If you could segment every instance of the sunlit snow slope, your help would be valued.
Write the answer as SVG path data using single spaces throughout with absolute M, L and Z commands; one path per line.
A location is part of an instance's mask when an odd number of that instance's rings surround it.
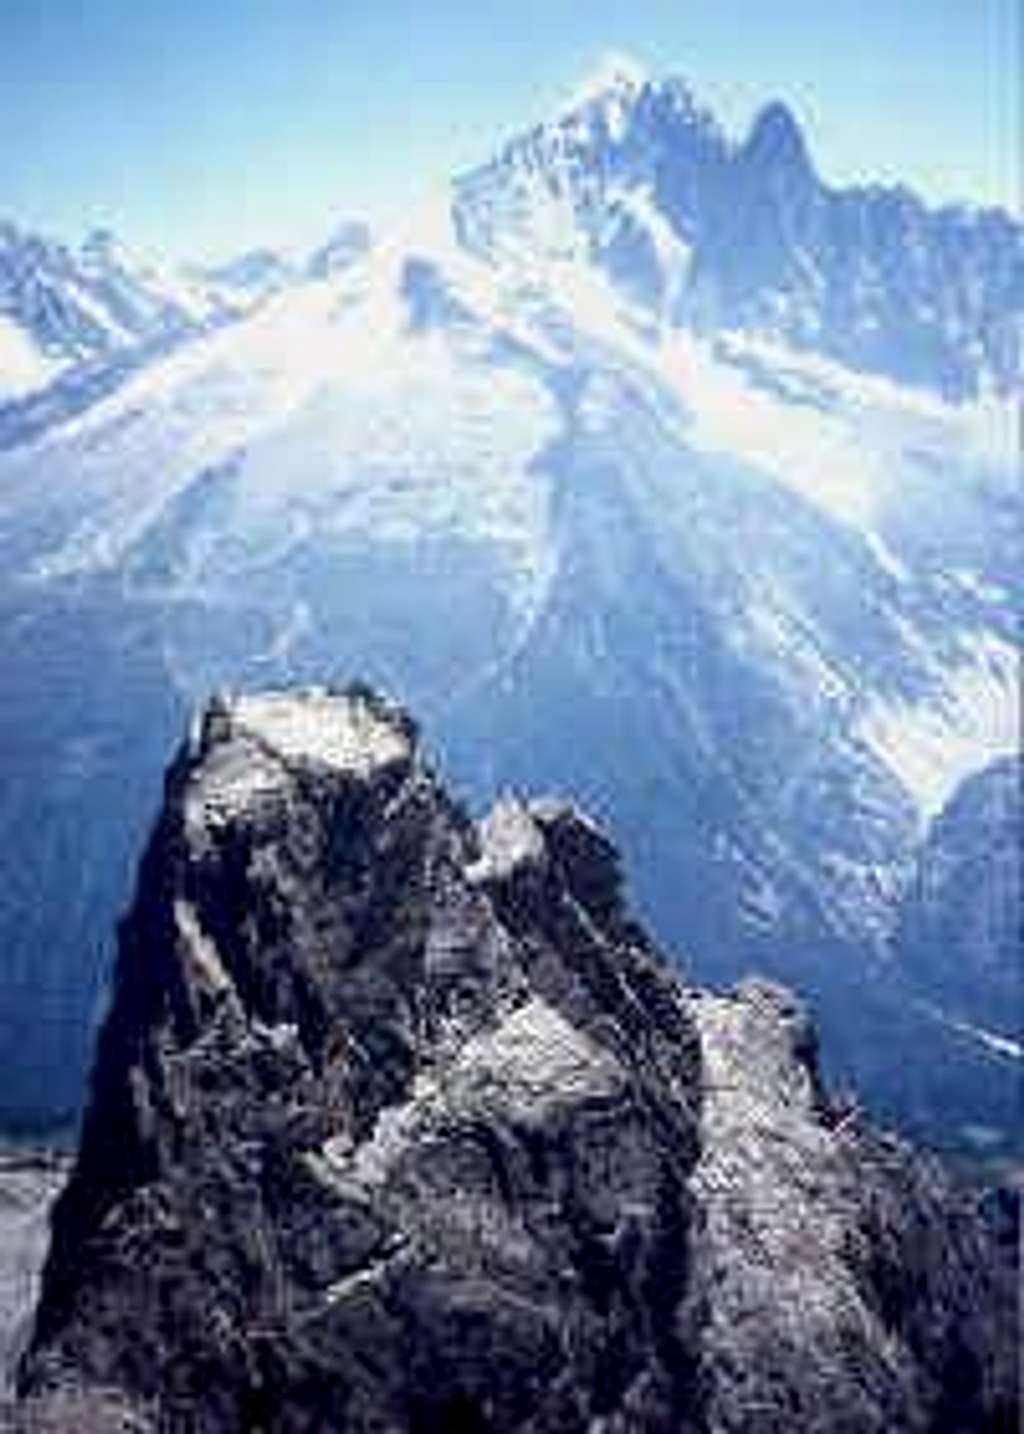
M 726 978 L 756 966 L 797 982 L 818 999 L 835 1061 L 885 1114 L 941 1140 L 980 1125 L 1009 1140 L 1016 1062 L 927 1014 L 941 993 L 908 987 L 889 950 L 901 894 L 926 827 L 965 778 L 1017 744 L 1014 589 L 1018 512 L 1012 403 L 993 381 L 969 395 L 858 370 L 768 325 L 693 324 L 665 306 L 664 292 L 685 285 L 683 238 L 646 184 L 621 182 L 664 270 L 656 294 L 594 240 L 594 209 L 567 202 L 557 166 L 536 203 L 511 179 L 512 229 L 497 221 L 499 180 L 486 178 L 488 243 L 467 216 L 466 185 L 425 205 L 387 240 L 340 272 L 289 287 L 248 319 L 188 344 L 0 457 L 0 627 L 8 659 L 0 804 L 0 920 L 8 969 L 0 996 L 0 1048 L 11 1111 L 73 1104 L 112 923 L 157 793 L 158 772 L 189 707 L 216 686 L 363 677 L 393 690 L 418 712 L 471 800 L 519 784 L 567 789 L 616 831 L 640 900 L 664 935 L 704 978 Z M 624 135 L 650 87 L 630 74 L 578 111 Z

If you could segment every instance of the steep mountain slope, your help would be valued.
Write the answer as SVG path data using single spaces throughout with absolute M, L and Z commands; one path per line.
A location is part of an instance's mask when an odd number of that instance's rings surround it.
M 630 134 L 630 163 L 685 149 L 655 137 L 653 116 L 691 114 L 678 84 L 626 90 L 619 84 L 523 144 L 539 151 L 524 195 L 519 157 L 430 204 L 354 265 L 279 294 L 249 319 L 190 344 L 0 458 L 0 625 L 10 679 L 0 717 L 5 765 L 0 815 L 0 920 L 9 971 L 0 993 L 0 1044 L 10 1108 L 48 1113 L 75 1101 L 113 915 L 123 902 L 165 748 L 187 708 L 217 686 L 367 675 L 415 704 L 467 794 L 485 801 L 505 784 L 568 786 L 621 834 L 645 909 L 668 939 L 688 943 L 700 971 L 730 979 L 756 968 L 795 980 L 819 1002 L 835 1061 L 888 1117 L 947 1140 L 979 1118 L 1008 1140 L 1015 1121 L 1015 1068 L 957 1041 L 939 1019 L 904 999 L 889 952 L 893 916 L 925 826 L 964 776 L 1017 745 L 1015 581 L 1020 513 L 1013 408 L 993 396 L 958 403 L 855 371 L 755 331 L 699 332 L 661 320 L 593 242 L 584 179 L 607 208 L 605 129 Z M 954 1124 L 934 1085 L 940 1074 L 964 1090 Z M 590 135 L 589 148 L 547 151 L 573 125 Z M 573 202 L 544 217 L 567 164 Z M 519 207 L 481 228 L 495 195 Z M 20 1037 L 26 1018 L 37 1030 L 30 1062 Z M 719 145 L 707 120 L 686 124 Z
M 126 923 L 76 1168 L 58 1209 L 34 1343 L 21 1372 L 25 1428 L 242 1430 L 581 1431 L 940 1431 L 1009 1429 L 1014 1416 L 1012 1289 L 991 1232 L 952 1192 L 937 1166 L 837 1115 L 820 1088 L 807 1021 L 786 993 L 754 984 L 727 998 L 687 992 L 624 910 L 615 850 L 589 821 L 561 803 L 504 800 L 478 829 L 449 800 L 419 756 L 410 719 L 364 691 L 257 694 L 213 704 L 176 760 Z
M 919 856 L 915 877 L 906 897 L 896 935 L 896 947 L 902 967 L 929 992 L 941 1008 L 942 1017 L 969 1039 L 973 1036 L 1009 1060 L 1018 1059 L 1024 1032 L 1024 993 L 1021 969 L 1021 924 L 1024 911 L 1021 864 L 1024 859 L 1024 821 L 1022 815 L 1022 769 L 1020 758 L 1001 760 L 965 781 L 934 823 Z

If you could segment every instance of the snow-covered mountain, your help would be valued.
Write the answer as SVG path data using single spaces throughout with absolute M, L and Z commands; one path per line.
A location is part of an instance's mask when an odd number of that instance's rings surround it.
M 104 371 L 132 370 L 185 340 L 252 311 L 262 300 L 298 278 L 302 270 L 272 250 L 252 251 L 218 266 L 175 266 L 147 260 L 133 253 L 108 231 L 94 231 L 77 250 L 0 221 L 0 409 L 63 379 L 65 396 L 53 406 L 58 417 L 72 405 L 69 395 L 77 391 L 76 379 L 102 387 Z
M 1013 366 L 978 319 L 952 390 L 944 369 L 911 358 L 913 323 L 885 285 L 870 297 L 886 323 L 885 364 L 845 352 L 835 293 L 818 311 L 832 316 L 814 337 L 769 296 L 779 290 L 775 217 L 804 212 L 781 178 L 780 157 L 814 179 L 802 140 L 776 112 L 733 150 L 683 86 L 615 72 L 563 114 L 424 206 L 355 261 L 282 289 L 248 317 L 181 346 L 72 412 L 52 412 L 0 454 L 0 622 L 9 682 L 0 713 L 0 920 L 8 972 L 0 992 L 0 1048 L 10 1109 L 74 1101 L 93 1003 L 165 754 L 187 709 L 215 687 L 364 677 L 402 696 L 445 738 L 445 763 L 473 801 L 508 786 L 566 788 L 620 833 L 637 894 L 662 936 L 710 980 L 757 968 L 794 980 L 816 998 L 838 1068 L 856 1078 L 879 1111 L 935 1138 L 964 1138 L 974 1125 L 1013 1138 L 1016 1065 L 1006 1055 L 957 1038 L 905 984 L 889 938 L 927 823 L 968 776 L 1017 745 L 1016 577 L 1019 553 Z M 886 247 L 923 286 L 935 272 L 921 253 L 951 221 L 911 201 L 916 228 L 889 227 L 891 194 L 837 195 L 812 180 L 826 210 L 861 206 L 864 254 Z M 957 262 L 974 276 L 963 312 L 981 314 L 1004 279 L 982 240 Z M 1002 217 L 962 221 L 1006 233 L 1019 253 L 1021 233 Z M 731 212 L 746 202 L 749 273 Z M 1019 303 L 999 315 L 1005 334 L 1020 321 Z M 713 215 L 721 226 L 723 255 L 712 255 Z
M 190 278 L 222 303 L 226 309 L 237 314 L 251 307 L 254 303 L 294 283 L 301 275 L 301 267 L 279 251 L 262 247 L 249 250 L 219 264 L 189 266 L 186 271 Z
M 252 249 L 218 264 L 161 265 L 133 255 L 108 232 L 94 232 L 77 251 L 0 224 L 0 449 L 18 446 L 85 410 L 117 389 L 127 378 L 184 343 L 248 315 L 284 289 L 314 278 L 322 278 L 356 260 L 370 247 L 369 230 L 358 222 L 341 225 L 311 256 L 293 256 L 268 248 Z
M 581 256 L 597 263 L 657 321 L 711 332 L 736 328 L 756 332 L 908 384 L 934 389 L 951 398 L 1013 392 L 1024 377 L 1021 313 L 1024 290 L 1024 231 L 1003 212 L 954 206 L 931 211 L 906 189 L 876 186 L 838 190 L 821 182 L 793 114 L 780 102 L 765 106 L 743 143 L 732 143 L 682 80 L 650 81 L 637 66 L 621 63 L 603 71 L 567 112 L 510 143 L 496 159 L 458 181 L 455 216 L 465 244 L 488 255 Z
M 120 352 L 157 341 L 173 341 L 204 326 L 216 311 L 209 295 L 131 257 L 108 232 L 94 232 L 76 252 L 55 241 L 24 232 L 7 223 L 0 223 L 0 401 L 39 388 L 83 361 L 107 359 Z
M 366 256 L 372 246 L 372 234 L 369 226 L 364 221 L 350 220 L 338 225 L 323 244 L 319 246 L 309 258 L 306 271 L 310 278 L 327 278 L 357 262 Z

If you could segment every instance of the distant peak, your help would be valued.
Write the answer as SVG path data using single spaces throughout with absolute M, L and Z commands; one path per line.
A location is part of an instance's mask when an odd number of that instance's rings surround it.
M 804 167 L 810 167 L 810 160 L 803 132 L 793 112 L 782 101 L 772 101 L 761 109 L 755 120 L 744 148 L 747 155 L 760 161 L 778 164 L 798 164 Z
M 93 227 L 84 240 L 84 247 L 105 248 L 117 242 L 114 232 L 110 227 L 104 226 Z
M 133 260 L 138 257 L 132 253 L 114 231 L 104 226 L 91 230 L 82 243 L 79 252 L 81 260 L 88 266 L 99 266 L 107 271 L 118 267 L 126 269 L 132 266 Z
M 112 229 L 105 227 L 97 227 L 89 232 L 83 242 L 81 247 L 84 254 L 94 256 L 109 257 L 117 254 L 121 247 L 120 242 Z
M 308 261 L 307 270 L 313 278 L 324 278 L 348 267 L 366 254 L 371 247 L 373 238 L 369 225 L 361 219 L 345 219 L 336 225 L 328 238 L 313 254 Z
M 570 111 L 610 95 L 635 95 L 649 82 L 649 75 L 642 63 L 629 55 L 613 51 L 605 53 L 582 81 L 572 90 L 563 106 L 564 110 Z

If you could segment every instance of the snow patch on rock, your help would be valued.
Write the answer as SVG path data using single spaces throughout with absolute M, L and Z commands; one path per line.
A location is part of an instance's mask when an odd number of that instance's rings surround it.
M 514 796 L 507 795 L 498 801 L 480 826 L 481 856 L 469 869 L 467 874 L 474 883 L 505 880 L 518 870 L 541 863 L 545 856 L 545 845 L 543 836 L 526 805 Z
M 857 734 L 898 777 L 914 798 L 925 821 L 937 816 L 962 781 L 994 760 L 1019 751 L 1021 727 L 1020 656 L 1014 648 L 987 632 L 976 636 L 971 658 L 939 674 L 937 697 L 921 703 L 874 699 L 859 721 Z
M 232 729 L 239 734 L 254 737 L 289 763 L 313 763 L 366 780 L 375 770 L 410 760 L 412 741 L 400 725 L 363 697 L 309 690 L 299 695 L 281 692 L 236 697 L 231 710 Z

